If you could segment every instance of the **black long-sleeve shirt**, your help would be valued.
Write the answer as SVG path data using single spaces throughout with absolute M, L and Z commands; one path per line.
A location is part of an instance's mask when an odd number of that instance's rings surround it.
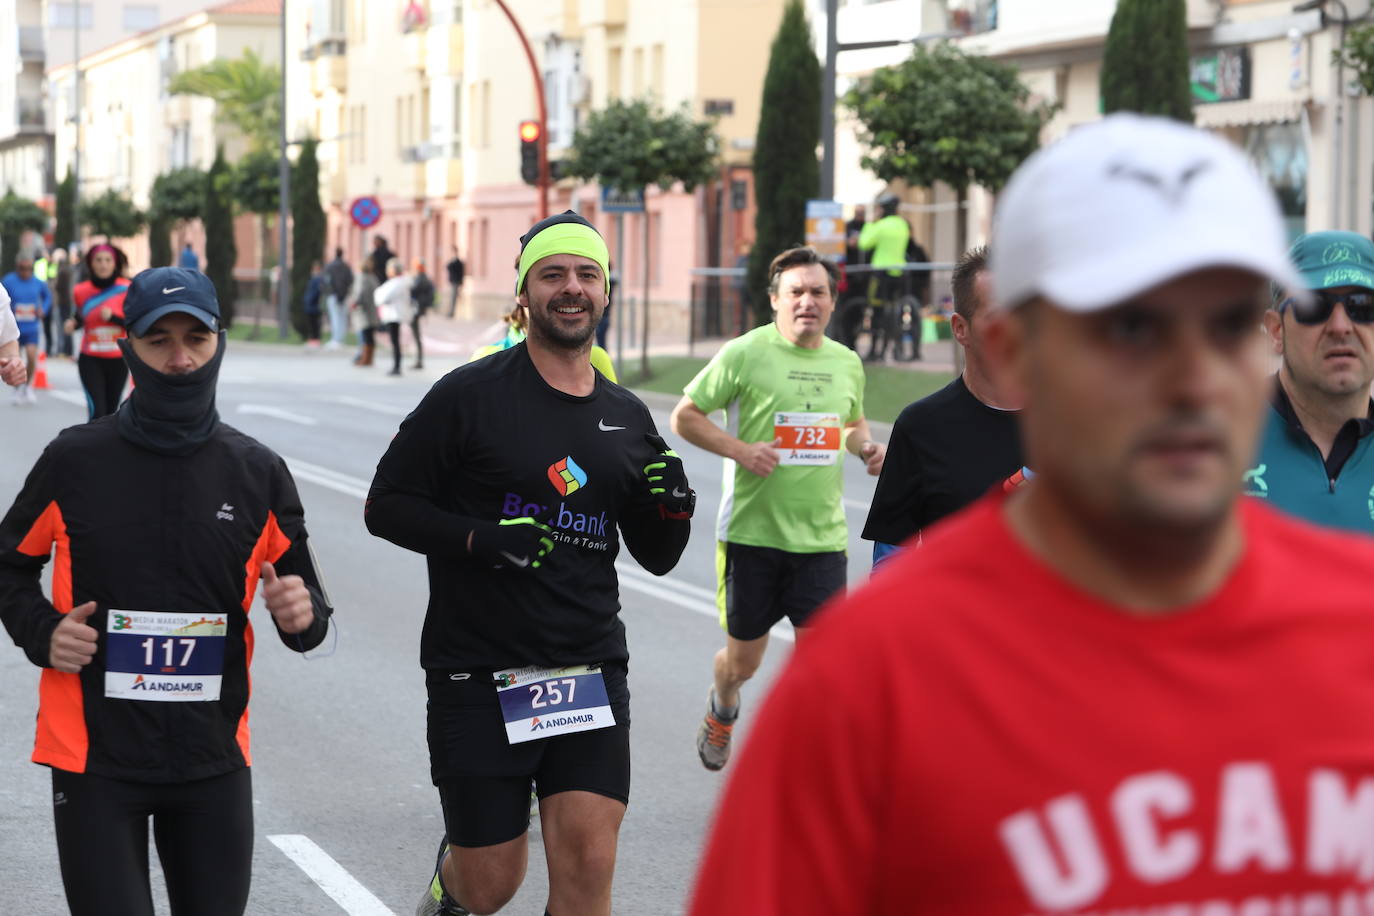
M 196 452 L 180 457 L 157 454 L 123 439 L 112 416 L 63 431 L 44 451 L 0 526 L 0 617 L 13 640 L 43 669 L 34 761 L 66 770 L 142 782 L 182 782 L 223 774 L 251 763 L 247 718 L 253 635 L 249 614 L 263 561 L 271 561 L 280 576 L 301 575 L 311 595 L 316 620 L 301 634 L 278 633 L 285 646 L 303 653 L 323 641 L 331 614 L 309 552 L 302 506 L 282 458 L 244 434 L 222 423 Z M 138 701 L 108 683 L 109 639 L 121 626 L 114 612 L 191 614 L 221 620 L 225 629 L 216 700 Z M 77 675 L 49 668 L 50 641 L 62 615 L 90 600 L 98 606 L 86 623 L 98 632 L 97 654 Z M 41 572 L 51 557 L 54 563 L 51 600 L 41 592 Z M 149 639 L 149 659 L 164 657 L 167 639 Z M 186 657 L 186 642 L 176 642 L 173 660 Z
M 664 517 L 650 495 L 643 468 L 657 456 L 644 435 L 656 431 L 646 406 L 630 392 L 598 375 L 592 395 L 573 397 L 546 384 L 522 344 L 452 371 L 435 385 L 404 422 L 378 466 L 365 513 L 370 532 L 427 557 L 431 594 L 421 642 L 421 664 L 427 670 L 493 670 L 520 665 L 565 665 L 628 659 L 614 564 L 622 538 L 635 560 L 658 576 L 674 567 L 691 533 L 689 520 Z M 554 529 L 555 547 L 538 569 L 494 569 L 467 553 L 468 535 L 478 523 L 533 515 Z

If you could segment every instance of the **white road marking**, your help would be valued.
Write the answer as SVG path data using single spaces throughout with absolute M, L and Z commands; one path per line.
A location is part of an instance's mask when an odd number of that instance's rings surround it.
M 719 610 L 715 602 L 715 592 L 670 577 L 652 577 L 624 564 L 617 564 L 616 569 L 621 586 L 676 605 L 719 621 Z M 791 626 L 779 623 L 770 630 L 770 636 L 789 642 L 795 642 L 795 631 Z
M 266 405 L 246 404 L 240 404 L 237 409 L 239 413 L 268 416 L 307 426 L 315 426 L 319 424 L 317 419 L 280 408 Z
M 52 398 L 82 407 L 88 406 L 86 397 L 82 394 L 70 391 L 57 389 L 51 389 L 46 393 Z
M 282 456 L 290 469 L 293 476 L 359 499 L 365 499 L 370 487 L 368 482 L 303 460 L 287 456 Z
M 390 415 L 403 417 L 409 415 L 412 409 L 346 395 L 334 395 L 324 399 L 337 403 Z
M 269 835 L 268 838 L 350 916 L 396 916 L 393 912 L 309 838 L 303 835 Z

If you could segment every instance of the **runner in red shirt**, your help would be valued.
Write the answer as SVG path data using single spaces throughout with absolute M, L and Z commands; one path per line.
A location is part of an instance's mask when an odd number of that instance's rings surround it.
M 823 614 L 774 689 L 743 748 L 704 856 L 690 913 L 773 914 L 1236 916 L 1374 913 L 1374 605 L 1368 585 L 1374 542 L 1308 527 L 1237 495 L 1264 416 L 1268 361 L 1259 323 L 1271 279 L 1302 298 L 1274 199 L 1239 153 L 1219 139 L 1174 123 L 1120 114 L 1079 130 L 1023 165 L 999 200 L 991 266 L 1000 314 L 987 330 L 990 359 L 1022 404 L 1022 438 L 1035 478 L 1013 493 L 995 492 L 933 531 L 921 550 L 897 555 L 868 585 Z
M 88 279 L 74 287 L 75 315 L 65 323 L 68 334 L 79 328 L 83 331 L 78 361 L 78 372 L 88 400 L 89 420 L 116 412 L 129 374 L 117 342 L 126 336 L 123 317 L 125 291 L 130 282 L 125 276 L 127 258 L 121 250 L 109 244 L 96 244 L 84 256 Z

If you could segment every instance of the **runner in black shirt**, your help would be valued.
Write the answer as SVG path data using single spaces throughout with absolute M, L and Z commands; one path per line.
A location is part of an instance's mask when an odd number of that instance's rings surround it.
M 366 510 L 371 532 L 428 557 L 431 596 L 420 646 L 429 689 L 429 735 L 432 777 L 439 788 L 448 833 L 419 913 L 495 912 L 515 894 L 525 876 L 530 781 L 537 791 L 550 876 L 549 910 L 554 913 L 609 912 L 617 834 L 629 793 L 627 650 L 614 565 L 622 536 L 632 556 L 655 575 L 670 571 L 686 544 L 694 501 L 679 459 L 662 441 L 643 402 L 591 369 L 591 337 L 606 305 L 607 247 L 591 225 L 571 212 L 538 223 L 523 237 L 516 297 L 531 315 L 528 341 L 456 370 L 438 382 L 404 423 L 379 465 Z
M 874 541 L 874 564 L 879 563 L 899 545 L 941 519 L 971 503 L 999 481 L 1014 485 L 1025 477 L 1015 411 L 1007 408 L 987 370 L 982 351 L 981 324 L 987 303 L 987 248 L 976 248 L 963 255 L 953 275 L 955 314 L 952 321 L 956 339 L 966 348 L 964 373 L 944 388 L 904 408 L 894 425 L 886 459 L 862 537 Z

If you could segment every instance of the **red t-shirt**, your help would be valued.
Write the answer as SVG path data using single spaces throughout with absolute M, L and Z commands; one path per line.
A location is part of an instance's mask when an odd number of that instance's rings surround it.
M 1027 552 L 1006 527 L 1001 493 L 989 496 L 880 569 L 872 581 L 826 612 L 780 678 L 737 758 L 698 877 L 691 914 L 924 914 L 998 916 L 1066 913 L 1124 916 L 1286 916 L 1374 914 L 1374 539 L 1321 531 L 1245 499 L 1242 509 L 1245 556 L 1212 597 L 1164 617 L 1132 616 L 1075 587 Z
M 82 282 L 74 288 L 73 295 L 76 311 L 77 326 L 83 330 L 80 352 L 85 355 L 116 359 L 123 358 L 116 341 L 127 336 L 123 322 L 123 309 L 125 297 L 130 281 L 121 277 L 116 279 L 113 285 L 104 289 L 99 288 L 89 281 Z M 100 318 L 103 306 L 108 306 L 117 321 L 105 321 Z

